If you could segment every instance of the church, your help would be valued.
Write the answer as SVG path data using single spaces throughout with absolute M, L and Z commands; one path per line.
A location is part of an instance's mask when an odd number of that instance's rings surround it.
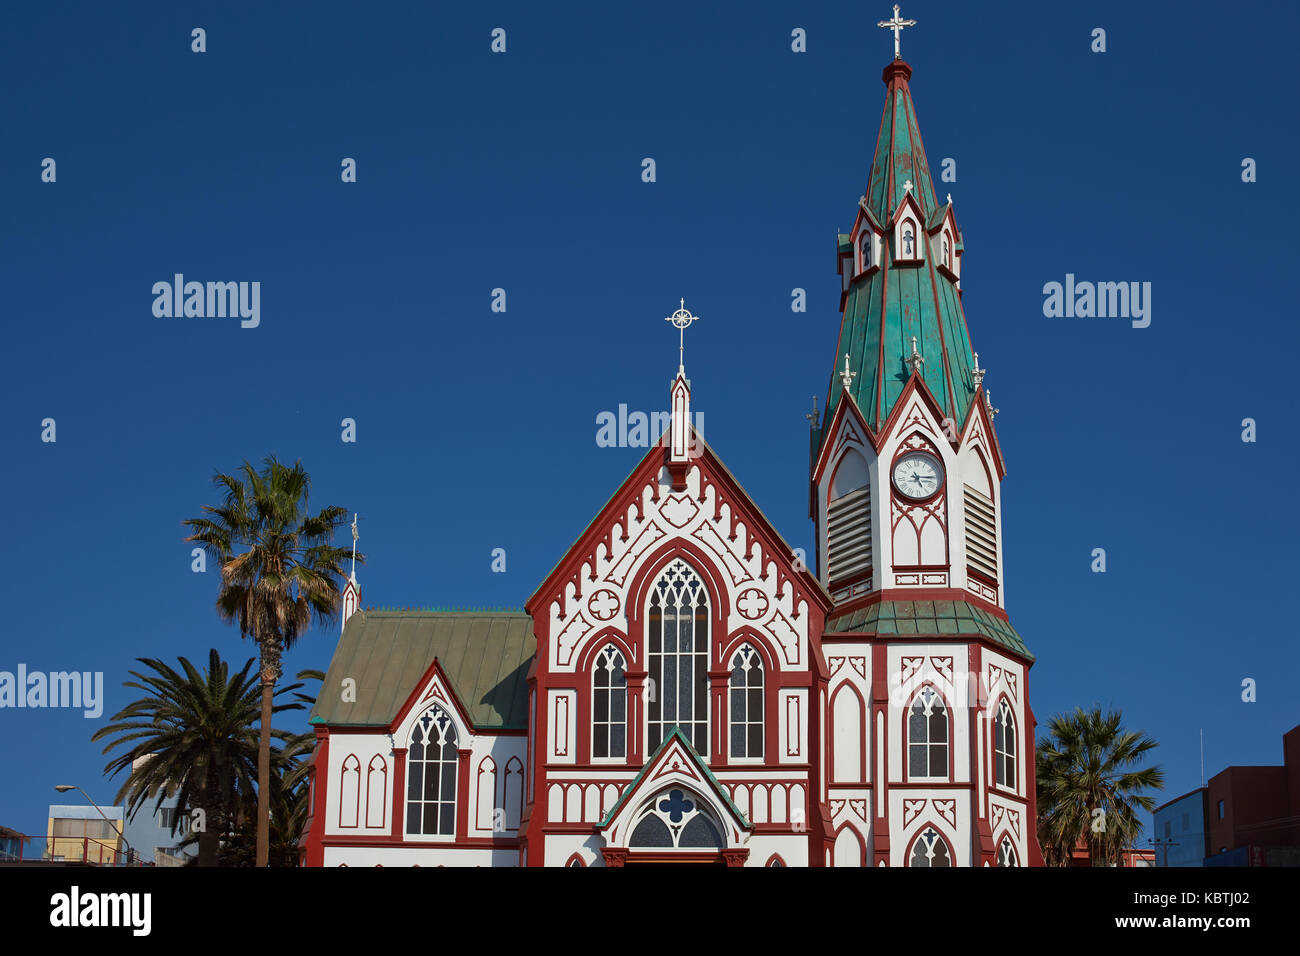
M 961 286 L 963 243 L 951 198 L 938 202 L 909 87 L 912 70 L 898 52 L 903 21 L 894 7 L 895 58 L 884 68 L 885 104 L 869 178 L 850 232 L 837 237 L 841 322 L 824 411 L 812 414 L 808 506 L 816 537 L 815 568 L 785 542 L 734 475 L 691 425 L 691 389 L 682 360 L 671 384 L 668 427 L 517 614 L 363 611 L 355 572 L 344 587 L 343 631 L 311 717 L 316 739 L 301 862 L 309 866 L 816 866 L 857 867 L 1042 866 L 1035 825 L 1034 720 L 1027 691 L 1033 657 L 1005 611 L 1001 483 L 1006 471 L 990 401 L 964 316 Z M 681 337 L 695 317 L 683 306 L 671 318 Z

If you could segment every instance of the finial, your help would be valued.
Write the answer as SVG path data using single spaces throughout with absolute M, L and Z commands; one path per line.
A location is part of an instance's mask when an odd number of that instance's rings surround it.
M 679 373 L 684 373 L 684 330 L 694 322 L 699 321 L 700 317 L 692 315 L 684 306 L 684 296 L 680 301 L 680 308 L 672 315 L 664 318 L 679 329 Z
M 351 530 L 353 543 L 352 552 L 351 579 L 355 581 L 355 571 L 356 549 L 359 537 L 358 526 L 357 522 L 359 517 L 357 513 L 354 513 L 354 518 L 351 524 Z
M 817 397 L 814 393 L 813 398 L 813 407 L 812 412 L 805 415 L 805 418 L 810 421 L 810 428 L 814 429 L 817 427 L 817 423 L 819 416 L 817 401 Z
M 879 27 L 892 30 L 894 37 L 894 59 L 901 59 L 900 36 L 903 28 L 916 25 L 916 20 L 905 20 L 900 17 L 900 5 L 894 4 L 894 16 L 891 20 L 878 22 Z
M 991 418 L 995 418 L 999 411 L 999 410 L 992 405 L 991 398 L 991 393 L 987 390 L 985 390 L 984 395 L 986 408 Z
M 986 373 L 986 369 L 980 368 L 979 363 L 978 352 L 973 352 L 973 362 L 972 375 L 976 388 L 979 388 Z
M 947 193 L 947 202 L 950 206 L 951 205 L 953 201 L 952 199 L 951 192 Z
M 914 185 L 910 179 L 906 179 L 904 185 L 905 193 L 909 195 L 914 187 Z
M 913 372 L 919 374 L 925 361 L 924 357 L 917 351 L 917 336 L 911 336 L 912 352 L 904 361 L 912 368 Z
M 849 354 L 845 353 L 845 366 L 843 372 L 840 373 L 841 380 L 845 389 L 851 388 L 852 379 L 857 376 L 855 372 L 850 371 L 849 364 Z

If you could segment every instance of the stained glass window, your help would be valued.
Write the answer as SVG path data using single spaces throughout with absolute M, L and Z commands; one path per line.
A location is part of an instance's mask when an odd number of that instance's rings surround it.
M 908 865 L 914 867 L 950 867 L 952 863 L 947 845 L 935 829 L 930 827 L 920 834 L 913 846 L 913 851 Z
M 425 835 L 455 835 L 455 819 L 456 776 L 458 763 L 457 732 L 454 723 L 440 706 L 435 705 L 418 720 L 413 730 L 408 752 L 407 815 L 407 833 Z
M 602 649 L 596 657 L 593 676 L 592 719 L 592 757 L 597 758 L 626 757 L 627 713 L 627 694 L 624 657 L 612 643 Z
M 732 658 L 729 690 L 730 706 L 730 756 L 742 758 L 761 758 L 763 754 L 764 695 L 762 661 L 755 649 L 750 644 L 742 646 Z
M 995 741 L 994 752 L 996 781 L 998 785 L 1014 789 L 1016 785 L 1016 738 L 1014 716 L 1007 699 L 1002 697 L 994 721 Z
M 1009 837 L 1005 835 L 998 847 L 997 862 L 997 867 L 1016 867 L 1019 865 L 1016 853 L 1013 845 Z
M 942 699 L 932 686 L 924 686 L 912 701 L 908 718 L 909 775 L 915 777 L 946 777 L 948 773 L 948 714 Z
M 675 560 L 667 568 L 652 592 L 648 616 L 648 670 L 656 692 L 648 704 L 648 752 L 653 752 L 676 725 L 700 755 L 708 755 L 708 698 L 709 596 L 699 575 L 683 561 Z

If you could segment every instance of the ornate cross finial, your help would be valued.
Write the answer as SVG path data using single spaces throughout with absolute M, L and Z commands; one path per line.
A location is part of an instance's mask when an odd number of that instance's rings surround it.
M 924 357 L 917 351 L 917 336 L 911 336 L 912 350 L 911 354 L 905 359 L 906 363 L 910 366 L 914 373 L 919 374 L 925 361 Z
M 817 401 L 817 397 L 814 393 L 813 400 L 813 407 L 812 412 L 805 415 L 805 418 L 810 421 L 810 428 L 816 429 L 819 416 Z
M 901 59 L 900 36 L 903 28 L 917 25 L 915 20 L 905 20 L 900 17 L 900 5 L 894 4 L 894 17 L 890 20 L 878 22 L 878 27 L 892 30 L 894 37 L 894 59 Z
M 980 368 L 979 363 L 978 352 L 973 352 L 973 362 L 972 375 L 976 388 L 979 388 L 986 373 L 986 369 Z
M 853 380 L 857 373 L 850 371 L 849 364 L 849 354 L 845 353 L 845 366 L 843 372 L 840 373 L 841 380 L 845 389 L 850 388 Z
M 351 578 L 355 579 L 355 563 L 357 542 L 359 538 L 358 523 L 358 514 L 354 512 L 354 518 L 351 524 L 351 530 L 353 543 L 352 550 Z
M 985 390 L 984 395 L 986 408 L 989 414 L 990 418 L 994 418 L 998 414 L 999 410 L 992 405 L 991 398 L 991 393 L 987 390 Z
M 664 318 L 679 329 L 679 372 L 684 372 L 684 330 L 694 322 L 700 320 L 699 316 L 692 315 L 689 311 L 684 308 L 684 297 L 680 301 L 680 308 L 670 316 Z
M 952 203 L 952 197 L 950 192 L 948 193 L 947 194 L 947 202 L 950 206 Z

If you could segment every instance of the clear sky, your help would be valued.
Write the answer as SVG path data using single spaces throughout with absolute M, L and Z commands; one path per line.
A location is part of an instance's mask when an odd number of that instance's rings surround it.
M 0 38 L 0 190 L 5 369 L 0 378 L 0 484 L 5 504 L 0 669 L 103 671 L 108 702 L 98 721 L 69 710 L 0 710 L 0 824 L 40 834 L 56 783 L 78 784 L 107 804 L 118 788 L 90 734 L 137 693 L 120 686 L 137 656 L 204 659 L 211 646 L 239 665 L 255 651 L 214 613 L 217 573 L 194 574 L 181 522 L 214 500 L 210 475 L 271 454 L 302 461 L 315 479 L 313 502 L 360 511 L 365 606 L 520 606 L 644 452 L 596 446 L 601 411 L 666 409 L 678 338 L 663 319 L 682 298 L 702 320 L 687 332 L 687 367 L 708 440 L 791 544 L 808 548 L 806 411 L 825 402 L 838 330 L 834 235 L 850 226 L 874 148 L 892 39 L 875 25 L 891 4 L 703 4 L 21 4 L 8 11 Z M 1229 764 L 1280 763 L 1282 732 L 1298 723 L 1296 601 L 1296 256 L 1295 5 L 912 2 L 902 45 L 930 165 L 956 160 L 955 210 L 964 235 L 963 304 L 993 399 L 1009 472 L 1003 485 L 1006 594 L 1011 619 L 1037 656 L 1029 686 L 1037 719 L 1096 700 L 1156 737 L 1170 798 L 1199 785 L 1198 731 L 1204 727 L 1207 776 Z M 195 281 L 260 281 L 260 326 L 244 329 L 236 318 L 155 318 L 151 287 L 178 272 Z M 1151 282 L 1151 323 L 1043 316 L 1043 285 L 1078 280 Z M 310 633 L 285 668 L 327 667 L 338 634 Z M 206 28 L 207 53 L 191 53 L 191 28 Z M 344 157 L 357 160 L 357 183 L 340 182 Z M 1243 158 L 1257 160 L 1258 182 L 1242 183 Z M 807 290 L 807 312 L 790 311 L 793 288 Z M 791 52 L 793 29 L 807 30 L 807 53 Z M 1257 702 L 1242 703 L 1242 679 L 1257 680 Z M 1091 53 L 1093 28 L 1106 29 L 1106 53 Z M 356 419 L 356 443 L 341 442 L 342 419 Z M 507 572 L 492 573 L 492 549 L 506 549 Z M 1107 572 L 1091 572 L 1093 548 L 1106 549 Z M 56 159 L 56 183 L 41 182 L 43 158 Z M 506 53 L 490 52 L 495 27 L 506 29 Z M 492 289 L 506 289 L 506 312 L 491 312 Z M 1257 442 L 1241 441 L 1245 417 L 1257 420 Z M 56 443 L 41 442 L 44 418 L 56 419 Z M 645 157 L 656 160 L 656 183 L 641 182 Z

